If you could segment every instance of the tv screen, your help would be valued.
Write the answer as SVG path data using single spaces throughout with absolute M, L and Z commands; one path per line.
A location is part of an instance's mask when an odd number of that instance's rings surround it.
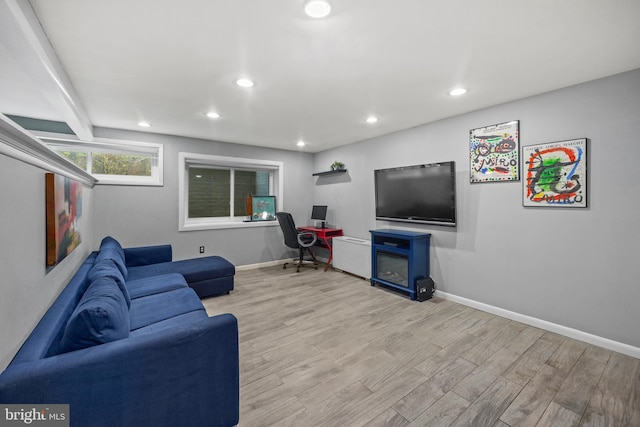
M 455 161 L 427 164 L 378 170 L 374 170 L 375 188 L 376 219 L 384 220 L 423 223 L 452 226 L 456 226 L 455 181 Z

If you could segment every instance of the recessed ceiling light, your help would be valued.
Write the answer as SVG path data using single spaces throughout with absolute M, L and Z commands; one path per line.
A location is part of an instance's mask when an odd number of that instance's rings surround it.
M 464 88 L 455 88 L 449 92 L 449 95 L 454 96 L 460 96 L 466 93 L 468 91 Z
M 252 80 L 245 78 L 241 78 L 236 81 L 236 83 L 237 85 L 244 88 L 250 88 L 254 86 L 254 82 Z
M 370 124 L 374 124 L 374 123 L 378 122 L 378 118 L 375 116 L 370 116 L 366 118 L 366 122 Z
M 303 141 L 301 140 L 297 142 L 297 146 L 299 147 L 303 147 L 307 144 Z
M 211 111 L 207 113 L 206 116 L 210 118 L 215 119 L 219 118 L 220 116 L 217 112 Z
M 329 2 L 325 0 L 308 0 L 305 4 L 304 9 L 305 7 L 305 13 L 309 16 L 315 18 L 322 18 L 327 16 L 331 11 L 331 6 Z
M 145 121 L 140 121 L 139 123 L 138 121 L 138 126 L 143 127 L 147 127 L 147 128 L 151 126 L 151 124 Z

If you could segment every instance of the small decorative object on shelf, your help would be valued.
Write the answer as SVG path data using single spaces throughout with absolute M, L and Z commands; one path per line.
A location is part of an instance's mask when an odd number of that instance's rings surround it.
M 251 220 L 252 212 L 252 200 L 253 196 L 251 192 L 249 192 L 245 199 L 246 214 Z
M 252 196 L 251 201 L 251 221 L 272 221 L 276 219 L 275 215 L 276 207 L 275 200 L 275 196 Z
M 332 163 L 330 168 L 334 171 L 339 170 L 344 170 L 345 168 L 345 167 L 344 163 L 337 161 L 336 161 Z

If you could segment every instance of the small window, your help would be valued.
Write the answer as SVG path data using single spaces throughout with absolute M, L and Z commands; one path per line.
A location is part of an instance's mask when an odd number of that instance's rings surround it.
M 265 196 L 270 195 L 271 172 L 258 170 L 221 169 L 198 166 L 189 166 L 189 195 L 188 218 L 196 218 L 247 217 L 246 206 L 247 195 Z
M 153 157 L 150 155 L 137 154 L 107 153 L 97 153 L 93 152 L 91 158 L 92 162 L 91 173 L 98 175 L 116 175 L 133 176 L 150 177 L 152 174 L 152 169 Z
M 137 142 L 104 140 L 88 142 L 71 139 L 67 137 L 59 138 L 48 135 L 39 137 L 45 144 L 55 151 L 98 179 L 98 184 L 131 185 L 162 185 L 162 145 Z
M 258 223 L 250 223 L 247 211 L 247 200 L 249 195 L 256 196 L 275 195 L 278 206 L 282 206 L 281 178 L 283 165 L 279 162 L 185 153 L 180 153 L 180 182 L 179 186 L 180 200 L 180 222 L 179 227 L 180 231 L 219 228 L 258 226 Z

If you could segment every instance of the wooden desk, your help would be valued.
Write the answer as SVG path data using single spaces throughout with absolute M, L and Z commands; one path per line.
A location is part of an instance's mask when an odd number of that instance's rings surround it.
M 329 250 L 329 258 L 324 270 L 326 272 L 332 261 L 332 238 L 335 237 L 342 236 L 343 234 L 342 229 L 336 228 L 322 228 L 307 226 L 302 227 L 298 227 L 300 231 L 306 231 L 315 233 L 318 239 L 316 243 L 317 246 L 324 247 Z

